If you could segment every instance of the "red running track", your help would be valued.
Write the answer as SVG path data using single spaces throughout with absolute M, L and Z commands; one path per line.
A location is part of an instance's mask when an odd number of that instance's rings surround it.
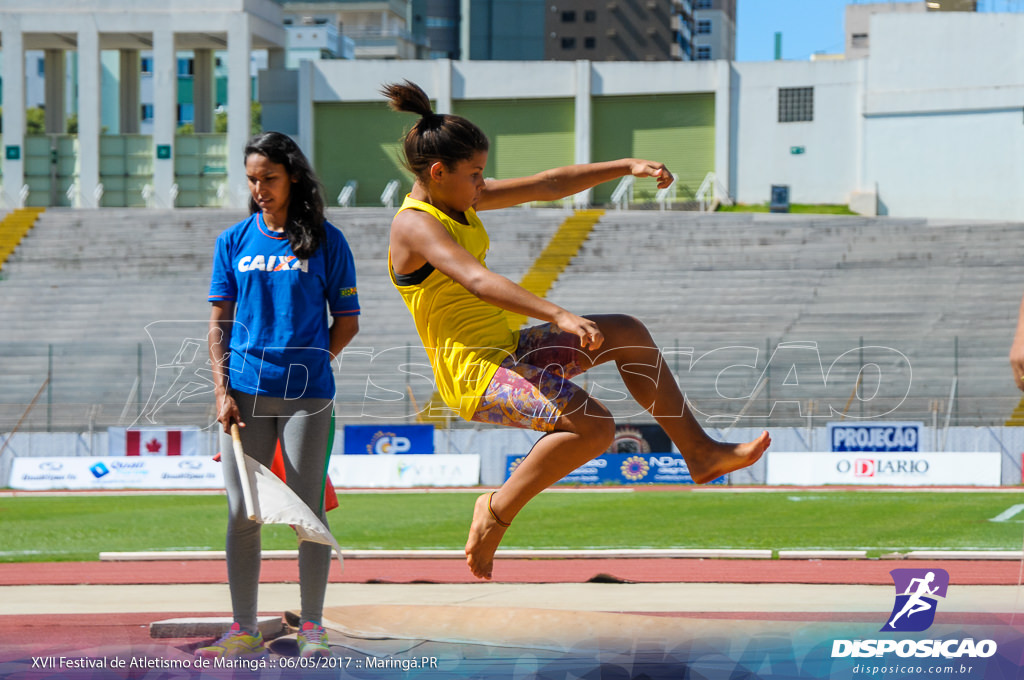
M 893 585 L 888 571 L 902 567 L 947 569 L 952 582 L 962 585 L 1017 585 L 1021 565 L 1008 561 L 795 560 L 655 559 L 498 559 L 495 568 L 495 581 L 514 583 L 572 583 L 594 581 L 724 583 L 779 583 Z M 192 615 L 184 612 L 153 614 L 140 613 L 17 616 L 0 616 L 0 659 L 25 656 L 27 649 L 36 654 L 101 645 L 142 647 L 150 645 L 173 647 L 188 653 L 209 640 L 198 638 L 153 641 L 147 631 L 151 621 Z M 225 563 L 221 560 L 202 561 L 94 562 L 0 564 L 0 586 L 33 585 L 98 585 L 227 583 Z M 460 559 L 348 559 L 343 572 L 334 564 L 330 581 L 336 583 L 477 583 Z M 837 621 L 835 614 L 748 612 L 659 613 L 665 616 L 762 619 L 786 621 Z M 297 582 L 298 572 L 296 560 L 264 560 L 261 582 Z M 940 613 L 937 622 L 1006 625 L 1016 623 L 1004 615 Z M 884 613 L 844 613 L 838 618 L 850 621 L 877 621 Z M 57 639 L 53 635 L 55 625 L 61 630 Z
M 893 585 L 889 572 L 896 568 L 942 568 L 949 572 L 951 582 L 960 585 L 1018 585 L 1022 566 L 1017 561 L 903 560 L 753 560 L 658 558 L 642 559 L 500 559 L 495 561 L 494 581 L 512 583 L 578 583 L 594 581 L 652 583 L 774 583 Z M 177 561 L 16 563 L 0 564 L 0 585 L 169 584 L 227 583 L 226 567 L 223 560 Z M 333 583 L 477 583 L 463 562 L 457 559 L 347 559 L 343 572 L 335 563 L 329 580 Z M 261 581 L 267 583 L 298 582 L 297 560 L 263 560 Z

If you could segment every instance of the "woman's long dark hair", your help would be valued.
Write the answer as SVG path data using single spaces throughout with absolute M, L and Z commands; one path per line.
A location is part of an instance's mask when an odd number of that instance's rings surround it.
M 392 110 L 417 114 L 422 117 L 405 136 L 403 144 L 406 166 L 417 178 L 424 179 L 433 163 L 439 161 L 448 169 L 452 169 L 458 161 L 470 159 L 476 152 L 489 150 L 489 141 L 480 128 L 466 118 L 449 114 L 436 114 L 432 110 L 429 98 L 418 85 L 407 80 L 402 83 L 392 83 L 384 86 L 380 92 L 387 98 Z
M 269 131 L 252 137 L 245 146 L 245 159 L 254 154 L 260 155 L 272 162 L 283 166 L 292 181 L 289 197 L 288 218 L 284 228 L 293 252 L 298 259 L 306 260 L 317 251 L 325 237 L 324 199 L 321 185 L 308 160 L 293 140 L 283 133 Z M 249 202 L 250 215 L 261 209 L 251 195 Z

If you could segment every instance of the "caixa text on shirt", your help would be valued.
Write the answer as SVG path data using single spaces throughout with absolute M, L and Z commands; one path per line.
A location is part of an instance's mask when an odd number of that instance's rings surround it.
M 240 273 L 255 271 L 275 272 L 284 271 L 297 271 L 308 272 L 308 261 L 300 259 L 293 255 L 285 255 L 281 256 L 273 255 L 265 258 L 263 254 L 254 256 L 244 256 L 238 260 L 237 269 Z

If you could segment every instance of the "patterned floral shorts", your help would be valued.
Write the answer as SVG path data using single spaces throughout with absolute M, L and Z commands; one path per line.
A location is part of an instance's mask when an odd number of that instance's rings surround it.
M 565 412 L 573 396 L 583 390 L 570 380 L 584 371 L 580 363 L 579 339 L 576 335 L 560 330 L 548 323 L 522 330 L 515 353 L 504 360 L 489 384 L 472 418 L 476 422 L 518 427 L 546 432 L 552 431 L 558 418 Z

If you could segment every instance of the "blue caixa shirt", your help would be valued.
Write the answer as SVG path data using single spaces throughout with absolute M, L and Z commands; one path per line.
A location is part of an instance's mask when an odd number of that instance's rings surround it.
M 229 366 L 231 387 L 244 393 L 289 398 L 334 398 L 335 386 L 330 364 L 328 312 L 333 316 L 359 315 L 359 308 L 353 255 L 341 231 L 325 221 L 325 239 L 315 254 L 306 261 L 294 257 L 287 236 L 268 230 L 259 211 L 223 232 L 216 241 L 209 297 L 210 302 L 231 301 L 236 303 L 231 337 Z

